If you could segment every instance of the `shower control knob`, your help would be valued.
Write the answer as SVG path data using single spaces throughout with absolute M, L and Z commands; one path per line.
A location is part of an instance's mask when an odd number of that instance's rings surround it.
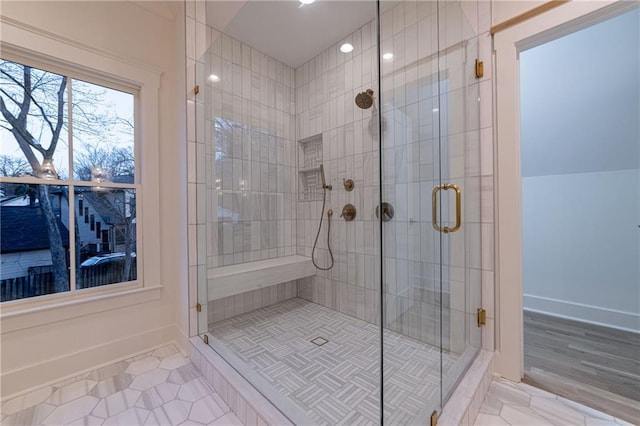
M 340 217 L 344 218 L 345 221 L 349 222 L 354 220 L 356 216 L 356 209 L 354 205 L 350 204 L 346 204 L 342 209 L 342 213 Z
M 394 210 L 393 205 L 387 202 L 384 202 L 381 204 L 382 208 L 382 219 L 380 219 L 384 222 L 388 222 L 393 218 L 394 214 Z M 375 212 L 376 218 L 380 218 L 380 206 L 377 206 Z
M 349 192 L 353 190 L 355 186 L 355 184 L 353 180 L 351 179 L 343 179 L 343 184 L 345 188 L 345 190 Z

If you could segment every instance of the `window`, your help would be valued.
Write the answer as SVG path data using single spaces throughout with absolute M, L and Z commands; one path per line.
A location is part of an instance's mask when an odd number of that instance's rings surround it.
M 0 58 L 0 262 L 0 298 L 2 302 L 57 293 L 71 292 L 118 283 L 134 282 L 139 278 L 138 251 L 141 188 L 137 155 L 139 151 L 137 118 L 139 92 L 137 88 L 102 80 L 90 75 L 61 68 L 39 64 L 20 57 Z
M 72 173 L 74 167 L 67 165 L 67 174 L 73 179 L 61 179 L 65 175 L 58 172 L 58 179 L 51 180 L 28 175 L 29 169 L 15 177 L 0 177 L 0 190 L 9 185 L 20 185 L 30 194 L 34 195 L 34 185 L 60 186 L 68 191 L 68 198 L 76 197 L 77 188 L 97 186 L 121 191 L 118 199 L 125 203 L 131 200 L 131 192 L 135 192 L 135 220 L 132 226 L 136 236 L 135 271 L 137 275 L 134 281 L 78 289 L 77 282 L 83 282 L 76 277 L 79 259 L 73 243 L 72 250 L 66 250 L 64 254 L 69 269 L 69 290 L 42 297 L 29 297 L 3 303 L 0 312 L 3 333 L 25 329 L 33 326 L 142 303 L 158 299 L 162 296 L 160 219 L 159 96 L 161 71 L 149 65 L 103 51 L 77 41 L 72 41 L 9 21 L 2 21 L 1 57 L 17 64 L 26 64 L 43 71 L 129 94 L 134 96 L 134 157 L 135 165 L 134 183 L 112 183 L 102 185 L 78 179 Z M 80 206 L 66 202 L 67 198 L 54 197 L 52 202 L 61 201 L 58 205 L 52 207 L 78 224 L 90 227 L 90 217 L 94 216 L 94 236 L 96 222 L 100 220 L 102 229 L 110 233 L 109 242 L 115 241 L 114 234 L 83 200 L 83 216 L 70 215 L 68 205 Z M 51 263 L 51 255 L 45 251 L 33 264 L 45 267 L 32 269 L 33 273 L 46 272 Z M 76 233 L 73 225 L 60 235 L 74 241 Z M 73 111 L 67 111 L 67 125 L 74 129 Z M 73 89 L 67 95 L 67 107 L 73 100 Z M 0 145 L 5 142 L 6 133 L 0 135 Z M 33 228 L 28 228 L 26 235 L 31 239 Z M 4 234 L 0 234 L 0 243 L 5 244 Z M 67 156 L 69 163 L 73 160 L 72 153 Z M 43 286 L 42 282 L 34 282 L 34 286 Z M 15 138 L 6 141 L 15 143 Z M 70 144 L 73 151 L 73 137 Z M 5 270 L 3 263 L 0 270 Z

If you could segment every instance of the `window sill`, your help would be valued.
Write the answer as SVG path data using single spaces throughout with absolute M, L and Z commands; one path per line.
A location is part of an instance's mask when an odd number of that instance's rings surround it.
M 162 292 L 162 285 L 137 288 L 87 296 L 81 298 L 51 302 L 50 300 L 28 306 L 4 307 L 0 313 L 1 330 L 2 334 L 79 317 L 156 300 L 160 299 Z

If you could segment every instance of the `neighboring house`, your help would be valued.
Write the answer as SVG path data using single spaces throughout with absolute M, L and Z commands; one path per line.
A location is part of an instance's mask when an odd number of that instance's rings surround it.
M 121 252 L 125 251 L 125 239 L 124 223 L 125 217 L 129 217 L 130 213 L 125 205 L 125 195 L 121 192 L 115 193 L 95 191 L 90 187 L 76 187 L 74 200 L 77 225 L 76 229 L 80 246 L 80 260 L 82 261 L 97 254 Z M 61 191 L 52 191 L 51 197 L 54 210 L 59 211 L 63 223 L 69 228 L 69 215 L 68 204 Z M 135 236 L 135 224 L 133 230 Z
M 103 234 L 102 230 L 108 228 L 107 226 L 103 227 L 105 220 L 85 198 L 83 195 L 84 191 L 79 192 L 76 188 L 75 204 L 76 218 L 76 232 L 80 243 L 81 261 L 96 254 L 110 251 L 108 241 L 103 241 Z M 67 199 L 61 190 L 53 190 L 50 194 L 53 209 L 58 213 L 65 226 L 69 229 L 69 208 Z
M 11 205 L 20 201 L 16 198 L 10 203 L 2 205 L 0 213 L 0 250 L 1 256 L 0 279 L 12 278 L 48 272 L 52 263 L 49 247 L 49 239 L 45 220 L 38 205 L 28 205 L 28 198 L 26 199 L 27 205 Z M 69 248 L 69 230 L 60 220 L 59 215 L 57 221 L 65 250 Z
M 52 264 L 46 227 L 37 200 L 21 196 L 0 196 L 2 231 L 0 238 L 2 244 L 0 274 L 0 279 L 14 278 L 32 274 L 49 272 Z M 80 245 L 80 262 L 98 254 L 125 252 L 125 220 L 131 218 L 132 213 L 130 205 L 135 203 L 130 194 L 123 192 L 106 192 L 96 191 L 90 187 L 76 187 L 74 196 L 77 241 Z M 57 218 L 65 247 L 69 247 L 69 207 L 66 195 L 60 190 L 53 189 L 50 193 L 52 208 Z M 136 218 L 132 222 L 131 231 L 135 241 Z M 135 252 L 135 242 L 131 250 Z

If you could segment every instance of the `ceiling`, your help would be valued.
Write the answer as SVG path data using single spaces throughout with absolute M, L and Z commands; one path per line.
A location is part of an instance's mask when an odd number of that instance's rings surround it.
M 376 2 L 371 0 L 363 1 L 316 0 L 313 4 L 301 6 L 298 0 L 274 1 L 270 0 L 254 1 L 209 1 L 207 3 L 207 24 L 212 27 L 294 68 L 298 67 L 376 17 Z M 394 2 L 384 2 L 383 9 L 390 7 Z

